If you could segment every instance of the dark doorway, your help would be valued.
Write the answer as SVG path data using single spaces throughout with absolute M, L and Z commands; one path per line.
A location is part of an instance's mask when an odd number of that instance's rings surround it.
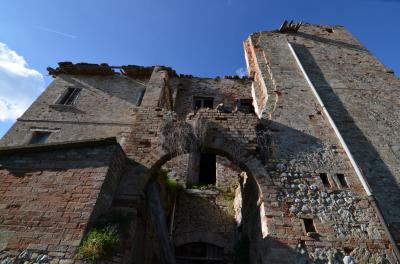
M 215 184 L 216 182 L 216 155 L 214 154 L 202 153 L 200 159 L 199 181 L 200 184 Z
M 182 264 L 214 264 L 223 263 L 223 259 L 224 253 L 222 248 L 211 244 L 198 242 L 189 243 L 176 248 L 176 255 L 177 263 Z

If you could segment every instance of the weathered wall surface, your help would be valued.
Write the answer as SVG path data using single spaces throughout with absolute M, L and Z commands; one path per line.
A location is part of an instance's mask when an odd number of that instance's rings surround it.
M 190 191 L 184 191 L 180 192 L 177 202 L 173 230 L 173 237 L 174 245 L 178 247 L 188 243 L 197 242 L 203 242 L 213 244 L 224 249 L 224 256 L 226 263 L 231 263 L 234 252 L 236 229 L 235 213 L 233 207 L 234 194 L 219 193 L 211 194 L 211 191 L 192 190 Z
M 87 228 L 96 218 L 110 209 L 113 196 L 118 184 L 121 173 L 125 165 L 125 157 L 119 146 L 115 143 L 105 142 L 87 142 L 71 145 L 57 145 L 42 147 L 21 148 L 15 153 L 5 150 L 0 150 L 0 239 L 1 259 L 7 259 L 8 254 L 11 258 L 24 249 L 46 254 L 50 260 L 68 259 L 73 258 L 76 248 L 80 243 Z
M 233 79 L 224 78 L 220 79 L 200 78 L 190 77 L 192 78 L 184 77 L 172 78 L 170 82 L 171 89 L 177 90 L 177 93 L 175 101 L 175 110 L 179 116 L 185 117 L 187 114 L 193 112 L 193 97 L 212 97 L 214 101 L 214 109 L 220 104 L 223 103 L 225 107 L 229 108 L 232 110 L 235 108 L 237 99 L 251 99 L 251 80 L 246 78 L 240 79 L 239 78 Z
M 178 184 L 184 188 L 179 191 L 176 202 L 173 220 L 168 221 L 172 228 L 172 234 L 175 248 L 189 243 L 198 242 L 209 243 L 217 246 L 223 249 L 224 254 L 222 255 L 227 263 L 231 263 L 235 254 L 234 249 L 238 239 L 238 234 L 237 227 L 240 225 L 241 213 L 240 209 L 235 211 L 235 206 L 234 201 L 236 196 L 241 200 L 241 193 L 235 192 L 240 186 L 240 176 L 241 170 L 226 158 L 218 155 L 216 157 L 216 183 L 214 188 L 204 186 L 199 188 L 193 189 L 187 186 L 188 170 L 194 170 L 189 166 L 189 154 L 185 154 L 176 157 L 165 163 L 162 168 L 168 172 L 168 176 L 177 180 Z M 238 206 L 241 207 L 241 201 Z
M 111 137 L 114 136 L 122 137 L 123 133 L 127 131 L 132 122 L 132 110 L 139 102 L 142 94 L 145 88 L 145 84 L 122 75 L 100 76 L 70 75 L 60 74 L 54 80 L 43 93 L 24 114 L 18 120 L 0 142 L 1 145 L 20 145 L 28 143 L 32 135 L 31 128 L 36 129 L 45 129 L 55 130 L 48 139 L 49 142 L 55 142 L 86 139 Z M 71 106 L 65 105 L 55 105 L 56 101 L 68 87 L 78 88 L 82 89 L 77 98 L 75 105 Z
M 400 170 L 399 166 L 400 162 L 400 80 L 396 78 L 392 72 L 383 65 L 342 27 L 335 27 L 332 34 L 327 32 L 324 27 L 305 27 L 300 34 L 289 38 L 306 71 L 321 97 L 368 181 L 393 234 L 400 242 L 400 213 L 397 209 L 400 202 Z
M 247 153 L 234 152 L 242 150 L 255 151 L 257 144 L 257 138 L 255 128 L 258 121 L 257 117 L 253 114 L 237 113 L 221 113 L 215 110 L 208 109 L 203 109 L 194 114 L 189 114 L 186 119 L 188 124 L 192 124 L 199 120 L 206 125 L 209 134 L 205 134 L 205 141 L 221 140 L 214 142 L 221 148 L 215 150 L 220 152 L 224 155 L 230 155 L 232 159 L 240 158 Z M 162 165 L 170 159 L 168 151 L 169 146 L 168 142 L 163 142 L 162 129 L 168 123 L 173 122 L 177 122 L 178 118 L 174 112 L 164 110 L 160 108 L 138 108 L 134 110 L 135 114 L 135 118 L 131 132 L 122 146 L 129 157 L 142 164 L 149 167 L 156 165 Z M 237 143 L 223 146 L 223 140 L 231 141 Z
M 268 232 L 265 241 L 268 249 L 263 253 L 264 258 L 274 263 L 292 263 L 297 259 L 329 259 L 329 254 L 334 258 L 341 259 L 350 252 L 357 263 L 381 263 L 387 256 L 385 250 L 390 248 L 388 239 L 370 203 L 345 154 L 317 103 L 304 77 L 301 73 L 287 45 L 287 39 L 298 41 L 303 33 L 291 35 L 269 32 L 254 33 L 245 44 L 251 74 L 264 86 L 258 91 L 268 98 L 265 106 L 261 106 L 264 118 L 263 125 L 259 127 L 260 142 L 266 142 L 266 149 L 268 153 L 267 167 L 276 187 L 265 191 L 267 207 L 266 217 Z M 307 236 L 301 218 L 313 219 L 318 238 Z M 327 174 L 331 184 L 330 188 L 323 185 L 319 176 L 320 172 Z M 343 187 L 337 180 L 337 174 L 344 174 L 349 187 Z M 369 260 L 363 256 L 361 252 L 369 252 Z M 329 49 L 325 47 L 323 54 L 328 54 Z
M 241 171 L 228 159 L 224 157 L 217 155 L 216 158 L 216 182 L 215 186 L 219 189 L 226 191 L 239 182 L 240 175 Z M 162 169 L 168 172 L 168 176 L 176 180 L 177 180 L 178 184 L 186 187 L 188 182 L 187 181 L 189 170 L 194 171 L 193 165 L 189 164 L 190 160 L 190 154 L 184 154 L 173 158 L 165 163 L 162 167 Z M 199 173 L 198 170 L 193 173 Z
M 236 187 L 234 196 L 224 200 L 213 190 L 186 190 L 179 196 L 174 231 L 175 245 L 204 240 L 225 247 L 229 256 L 235 240 L 248 237 L 250 263 L 302 263 L 306 261 L 342 263 L 344 255 L 350 255 L 358 263 L 385 263 L 392 259 L 392 246 L 346 155 L 310 89 L 288 46 L 290 42 L 370 184 L 392 232 L 399 239 L 400 214 L 396 206 L 399 202 L 399 127 L 399 81 L 347 32 L 341 27 L 331 27 L 304 25 L 297 33 L 260 32 L 252 34 L 244 45 L 251 78 L 200 78 L 178 75 L 171 69 L 163 67 L 122 66 L 119 73 L 107 65 L 98 65 L 62 63 L 58 69 L 48 71 L 57 78 L 14 126 L 0 143 L 9 147 L 29 143 L 33 128 L 53 131 L 48 142 L 56 142 L 116 136 L 130 162 L 117 188 L 123 156 L 116 146 L 77 148 L 1 156 L 0 179 L 4 184 L 0 185 L 0 246 L 16 251 L 30 246 L 47 250 L 52 258 L 71 258 L 92 216 L 109 209 L 132 213 L 131 244 L 125 250 L 123 259 L 139 259 L 146 263 L 161 261 L 168 238 L 162 244 L 151 219 L 151 207 L 146 205 L 147 188 L 161 167 L 175 169 L 177 178 L 184 182 L 190 170 L 190 153 L 207 151 L 220 155 L 217 160 L 217 187 L 225 191 Z M 54 101 L 68 87 L 83 88 L 75 106 L 55 106 Z M 234 112 L 236 100 L 253 97 L 257 115 Z M 213 97 L 213 109 L 203 109 L 193 112 L 193 98 L 197 97 Z M 316 232 L 306 232 L 305 219 L 312 220 Z M 344 175 L 346 186 L 338 179 L 339 175 Z M 329 184 L 322 182 L 321 175 L 326 175 Z M 219 103 L 224 103 L 224 109 L 216 110 Z M 138 108 L 144 89 L 143 104 Z M 99 186 L 109 186 L 105 191 Z M 239 166 L 239 171 L 231 162 Z

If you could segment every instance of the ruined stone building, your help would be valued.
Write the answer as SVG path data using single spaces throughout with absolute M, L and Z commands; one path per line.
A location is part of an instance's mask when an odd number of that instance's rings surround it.
M 54 69 L 47 68 L 54 80 L 0 141 L 0 264 L 19 263 L 40 263 L 65 264 L 91 262 L 78 254 L 87 235 L 98 226 L 116 223 L 120 245 L 102 257 L 101 263 L 169 263 L 399 263 L 400 217 L 400 80 L 341 26 L 299 25 L 285 23 L 279 30 L 253 33 L 243 42 L 249 77 L 205 78 L 179 74 L 169 67 L 119 66 L 64 62 Z

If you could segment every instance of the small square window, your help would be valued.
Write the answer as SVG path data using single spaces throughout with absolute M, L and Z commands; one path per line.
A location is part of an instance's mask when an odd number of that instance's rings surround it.
M 255 112 L 253 104 L 253 100 L 251 99 L 237 99 L 236 103 L 237 105 L 237 110 L 240 112 L 248 113 L 250 114 L 254 114 Z
M 329 188 L 331 187 L 328 177 L 326 173 L 320 173 L 320 178 L 322 182 L 325 187 Z
M 304 218 L 302 219 L 303 225 L 303 227 L 306 234 L 310 236 L 313 236 L 317 234 L 317 232 L 314 225 L 313 219 L 308 218 Z
M 79 93 L 80 93 L 81 89 L 82 88 L 70 88 L 72 87 L 68 88 L 67 89 L 61 97 L 57 100 L 56 104 L 67 105 L 73 105 L 75 102 Z
M 46 143 L 51 133 L 52 132 L 42 131 L 37 131 L 33 132 L 31 139 L 30 138 L 29 144 L 41 144 Z
M 196 110 L 200 109 L 201 108 L 208 108 L 212 109 L 213 107 L 213 98 L 211 97 L 194 97 L 193 105 L 193 109 Z
M 344 174 L 337 174 L 337 177 L 340 183 L 341 187 L 346 188 L 348 188 L 349 187 L 345 177 Z

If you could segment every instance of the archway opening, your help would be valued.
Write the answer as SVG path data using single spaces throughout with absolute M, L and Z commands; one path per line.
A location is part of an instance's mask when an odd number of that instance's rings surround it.
M 258 185 L 246 166 L 238 166 L 223 152 L 209 148 L 197 153 L 190 153 L 173 156 L 171 155 L 159 162 L 152 169 L 153 173 L 152 180 L 148 183 L 156 185 L 164 213 L 164 219 L 160 219 L 160 214 L 153 217 L 158 217 L 158 222 L 164 221 L 166 234 L 171 244 L 171 248 L 177 249 L 174 254 L 178 263 L 204 263 L 188 259 L 183 262 L 182 258 L 191 257 L 179 255 L 181 245 L 203 245 L 204 243 L 221 248 L 221 257 L 217 259 L 215 263 L 232 263 L 237 259 L 242 259 L 246 256 L 250 256 L 250 243 L 243 243 L 246 238 L 253 235 L 253 230 L 258 234 L 252 237 L 261 236 L 260 228 L 255 228 L 254 222 L 260 221 L 260 212 L 258 203 L 260 196 Z M 235 254 L 240 246 L 240 257 Z M 148 196 L 157 194 L 147 192 Z M 204 162 L 204 156 L 209 160 Z

